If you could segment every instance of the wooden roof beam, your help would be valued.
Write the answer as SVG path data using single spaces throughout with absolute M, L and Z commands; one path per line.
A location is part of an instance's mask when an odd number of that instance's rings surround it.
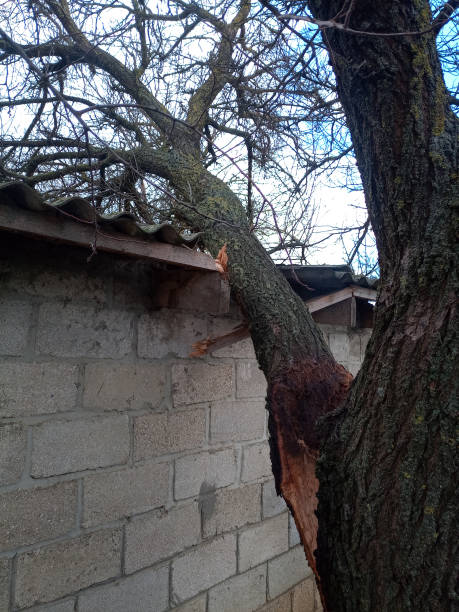
M 97 250 L 165 263 L 178 266 L 185 269 L 217 272 L 215 261 L 207 254 L 201 253 L 182 247 L 159 242 L 151 242 L 130 237 L 123 234 L 112 234 L 100 229 L 95 230 L 94 225 L 71 220 L 58 213 L 54 214 L 41 214 L 14 206 L 4 204 L 0 205 L 0 230 L 14 232 L 33 237 L 92 249 L 95 241 Z
M 345 300 L 353 297 L 375 301 L 377 293 L 376 290 L 360 287 L 356 285 L 351 285 L 342 289 L 329 294 L 307 300 L 306 303 L 311 313 L 318 311 Z

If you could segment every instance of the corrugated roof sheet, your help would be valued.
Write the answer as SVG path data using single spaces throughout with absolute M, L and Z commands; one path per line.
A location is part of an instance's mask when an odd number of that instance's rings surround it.
M 366 277 L 362 275 L 356 275 L 350 265 L 338 264 L 340 265 L 279 265 L 278 267 L 296 292 L 305 300 L 342 289 L 351 285 L 355 285 L 366 288 L 373 289 L 377 289 L 378 279 Z
M 142 224 L 138 222 L 132 214 L 126 212 L 110 214 L 101 214 L 97 212 L 88 200 L 80 197 L 73 197 L 52 202 L 45 201 L 41 194 L 23 182 L 10 182 L 0 184 L 0 204 L 7 204 L 46 214 L 61 214 L 77 220 L 89 223 L 96 221 L 99 226 L 105 230 L 118 232 L 133 237 L 155 242 L 161 242 L 174 245 L 185 245 L 192 248 L 199 240 L 199 234 L 184 235 L 177 231 L 171 224 L 165 223 L 154 225 Z
M 131 213 L 99 214 L 87 199 L 79 197 L 73 197 L 52 202 L 45 201 L 41 194 L 23 182 L 15 181 L 0 184 L 0 203 L 46 214 L 61 214 L 77 222 L 92 223 L 96 220 L 98 225 L 106 231 L 120 233 L 134 238 L 152 242 L 160 242 L 173 245 L 195 246 L 201 234 L 185 235 L 180 233 L 170 224 L 166 223 L 155 225 L 140 224 Z M 278 267 L 296 292 L 305 300 L 336 291 L 351 285 L 355 285 L 376 290 L 378 280 L 356 275 L 349 265 L 279 265 Z

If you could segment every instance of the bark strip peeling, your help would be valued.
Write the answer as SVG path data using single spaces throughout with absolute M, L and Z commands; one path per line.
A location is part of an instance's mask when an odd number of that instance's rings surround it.
M 351 374 L 341 365 L 326 357 L 321 357 L 317 359 L 308 358 L 281 372 L 272 378 L 268 385 L 268 400 L 271 458 L 278 494 L 282 494 L 294 517 L 305 551 L 308 562 L 315 575 L 321 596 L 320 579 L 317 569 L 314 553 L 317 546 L 317 535 L 318 523 L 316 514 L 318 482 L 315 471 L 320 441 L 316 428 L 316 423 L 320 417 L 340 407 L 347 396 L 352 379 Z

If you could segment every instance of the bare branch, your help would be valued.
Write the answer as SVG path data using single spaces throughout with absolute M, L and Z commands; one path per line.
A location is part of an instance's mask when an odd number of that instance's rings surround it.
M 432 24 L 433 29 L 436 34 L 438 34 L 445 24 L 450 20 L 454 13 L 459 7 L 459 0 L 450 0 L 441 7 L 434 20 Z
M 238 12 L 230 24 L 223 29 L 221 39 L 215 61 L 211 62 L 210 67 L 210 74 L 206 81 L 199 87 L 190 99 L 188 107 L 187 122 L 195 127 L 199 130 L 202 130 L 207 120 L 207 114 L 210 106 L 222 89 L 229 81 L 231 73 L 231 61 L 234 41 L 238 31 L 242 26 L 247 18 L 250 10 L 250 0 L 241 0 L 240 7 Z
M 333 20 L 321 20 L 306 16 L 300 16 L 289 14 L 279 17 L 284 20 L 304 21 L 315 25 L 322 29 L 334 29 L 343 31 L 349 34 L 376 37 L 383 37 L 390 38 L 416 36 L 425 35 L 437 30 L 437 27 L 432 26 L 423 30 L 415 31 L 393 32 L 375 32 L 360 30 L 356 30 L 348 27 L 344 24 Z

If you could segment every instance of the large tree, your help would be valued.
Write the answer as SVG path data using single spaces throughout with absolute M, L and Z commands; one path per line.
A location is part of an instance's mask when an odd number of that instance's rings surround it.
M 382 33 L 426 32 L 422 35 L 389 36 L 346 33 L 333 26 L 325 33 L 339 94 L 346 113 L 378 247 L 381 279 L 374 331 L 363 367 L 339 413 L 334 414 L 322 431 L 323 446 L 318 472 L 320 481 L 318 566 L 329 610 L 452 610 L 459 601 L 455 582 L 457 578 L 457 473 L 454 465 L 457 418 L 457 230 L 459 197 L 458 180 L 458 119 L 451 111 L 434 42 L 442 21 L 458 3 L 451 3 L 434 23 L 426 1 L 376 3 L 362 0 L 342 6 L 342 2 L 313 0 L 308 4 L 314 16 L 322 20 L 340 19 L 352 29 Z
M 294 513 L 309 562 L 315 571 L 327 611 L 362 611 L 451 610 L 459 595 L 454 591 L 457 565 L 457 545 L 454 530 L 456 473 L 454 467 L 457 349 L 455 309 L 457 288 L 458 121 L 451 111 L 436 48 L 436 36 L 458 3 L 449 2 L 434 20 L 425 0 L 393 0 L 386 2 L 329 0 L 294 4 L 295 18 L 303 17 L 317 30 L 300 36 L 297 49 L 290 43 L 293 28 L 285 18 L 289 5 L 261 9 L 244 0 L 207 5 L 174 0 L 163 14 L 153 13 L 143 1 L 100 3 L 83 0 L 45 0 L 17 4 L 22 23 L 21 45 L 11 31 L 0 30 L 2 59 L 8 67 L 9 98 L 4 105 L 32 107 L 30 124 L 19 138 L 4 134 L 1 171 L 6 178 L 20 178 L 57 198 L 68 188 L 90 196 L 98 208 L 118 198 L 148 216 L 146 195 L 161 192 L 154 215 L 172 206 L 174 218 L 201 232 L 205 247 L 215 255 L 226 244 L 227 276 L 248 321 L 259 364 L 267 378 L 271 457 L 277 486 Z M 241 137 L 252 161 L 263 163 L 272 129 L 276 142 L 295 142 L 317 109 L 329 114 L 328 123 L 336 122 L 336 92 L 346 115 L 379 252 L 381 279 L 374 331 L 362 368 L 355 381 L 333 358 L 302 301 L 294 295 L 255 236 L 252 168 L 248 168 L 248 212 L 235 191 L 209 170 L 216 157 L 215 132 Z M 178 48 L 183 56 L 174 64 L 175 90 L 163 76 Z M 296 118 L 286 113 L 293 100 L 304 100 L 306 114 Z M 322 158 L 325 165 L 346 151 L 345 142 Z M 336 76 L 336 88 L 326 69 L 324 46 Z M 316 514 L 316 462 L 319 481 L 318 532 Z M 155 187 L 141 187 L 151 177 L 160 177 Z M 166 24 L 179 23 L 172 40 Z M 282 164 L 272 155 L 272 166 L 283 172 Z M 304 173 L 321 161 L 308 159 Z M 193 45 L 207 55 L 204 63 Z M 260 215 L 268 199 L 260 198 Z M 106 8 L 116 11 L 104 20 Z M 272 12 L 279 21 L 268 21 Z

